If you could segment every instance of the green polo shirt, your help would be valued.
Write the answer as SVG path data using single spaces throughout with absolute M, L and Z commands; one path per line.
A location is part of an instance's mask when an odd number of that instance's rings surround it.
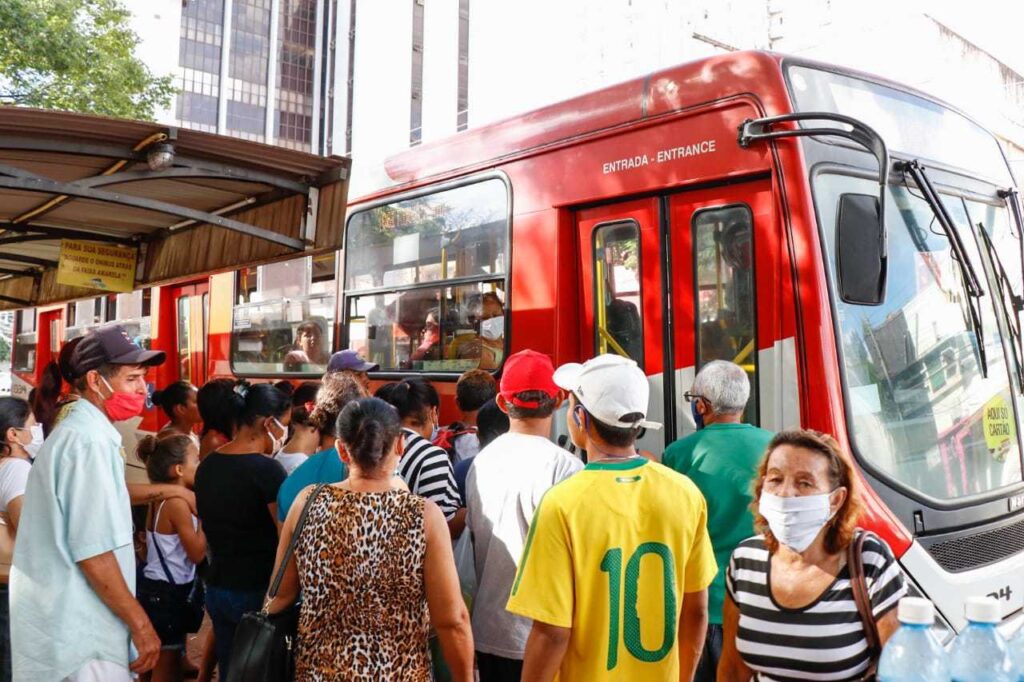
M 725 593 L 725 571 L 733 551 L 741 541 L 754 535 L 753 518 L 750 508 L 753 498 L 753 484 L 757 468 L 774 433 L 748 424 L 713 424 L 671 444 L 664 452 L 663 464 L 689 477 L 703 493 L 707 503 L 707 525 L 719 570 L 709 589 L 709 623 L 722 625 L 722 611 Z

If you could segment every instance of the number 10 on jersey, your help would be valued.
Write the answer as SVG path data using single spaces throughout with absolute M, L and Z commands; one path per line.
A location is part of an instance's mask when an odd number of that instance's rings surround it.
M 620 623 L 623 623 L 622 636 L 627 651 L 638 660 L 653 663 L 661 660 L 671 651 L 675 642 L 678 613 L 674 582 L 674 559 L 670 548 L 663 543 L 649 542 L 640 545 L 627 560 L 623 581 L 623 552 L 621 548 L 611 548 L 604 555 L 599 569 L 608 574 L 609 586 L 609 632 L 607 662 L 607 670 L 612 670 L 617 666 L 620 635 Z M 662 602 L 664 627 L 661 645 L 656 649 L 645 649 L 641 637 L 640 617 L 637 609 L 641 561 L 646 554 L 659 558 L 662 569 L 663 598 Z M 625 595 L 622 599 L 623 583 Z

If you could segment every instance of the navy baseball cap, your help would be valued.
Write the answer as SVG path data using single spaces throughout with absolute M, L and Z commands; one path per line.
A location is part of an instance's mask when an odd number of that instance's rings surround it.
M 357 351 L 350 349 L 346 349 L 335 353 L 330 357 L 326 372 L 332 372 L 346 370 L 358 371 L 362 372 L 375 371 L 379 369 L 379 365 L 363 360 L 359 355 Z
M 69 366 L 70 372 L 75 378 L 83 376 L 89 371 L 96 369 L 105 364 L 118 364 L 152 366 L 163 363 L 165 359 L 165 352 L 145 350 L 132 341 L 126 330 L 120 324 L 110 324 L 96 328 L 85 335 L 72 351 Z

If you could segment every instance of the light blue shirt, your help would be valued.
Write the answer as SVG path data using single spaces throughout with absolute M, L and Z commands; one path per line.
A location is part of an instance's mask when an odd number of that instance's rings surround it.
M 125 481 L 121 437 L 103 412 L 83 398 L 45 440 L 29 476 L 17 534 L 10 580 L 10 613 L 14 679 L 24 682 L 54 682 L 74 673 L 91 660 L 103 660 L 128 667 L 130 638 L 128 629 L 93 591 L 76 562 L 113 551 L 129 589 L 135 594 L 135 574 L 130 503 Z

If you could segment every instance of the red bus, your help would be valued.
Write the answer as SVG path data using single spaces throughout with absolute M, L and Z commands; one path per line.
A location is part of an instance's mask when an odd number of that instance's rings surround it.
M 1011 171 L 996 139 L 964 114 L 924 94 L 863 74 L 773 54 L 741 52 L 686 64 L 409 150 L 389 160 L 386 167 L 393 184 L 350 203 L 342 249 L 317 283 L 310 259 L 296 260 L 291 280 L 262 268 L 211 278 L 206 376 L 232 372 L 297 378 L 317 367 L 286 368 L 284 358 L 298 325 L 311 318 L 323 323 L 332 348 L 354 347 L 382 366 L 375 381 L 419 373 L 436 380 L 449 399 L 458 373 L 477 366 L 499 371 L 504 356 L 527 347 L 550 353 L 557 364 L 611 351 L 635 358 L 651 380 L 652 417 L 666 426 L 643 437 L 643 448 L 655 453 L 695 429 L 684 395 L 698 368 L 711 359 L 730 359 L 746 368 L 754 388 L 746 419 L 771 430 L 801 425 L 834 433 L 853 456 L 866 486 L 867 525 L 888 540 L 915 590 L 935 602 L 948 637 L 964 625 L 963 602 L 967 596 L 990 594 L 1001 601 L 1007 630 L 1024 620 L 1024 503 L 1020 432 L 1024 390 L 1019 313 L 1022 276 L 1020 208 Z

